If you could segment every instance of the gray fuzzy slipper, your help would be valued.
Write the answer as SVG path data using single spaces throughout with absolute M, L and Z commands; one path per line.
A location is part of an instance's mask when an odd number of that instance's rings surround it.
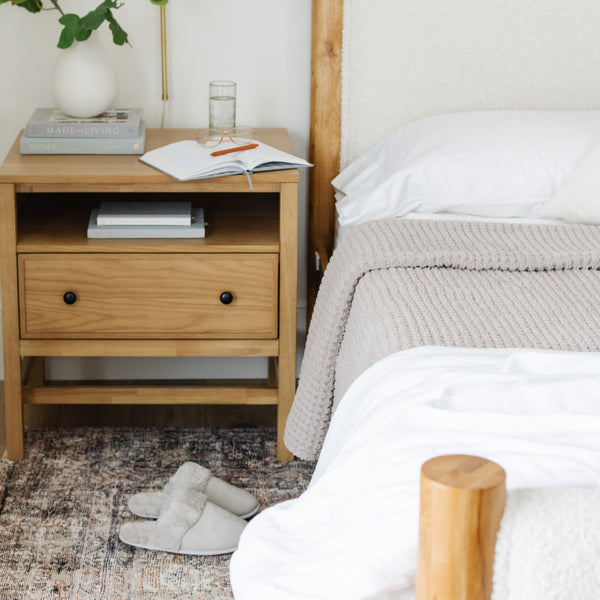
M 168 497 L 158 520 L 143 521 L 123 523 L 118 536 L 122 542 L 143 549 L 193 555 L 213 555 L 231 553 L 237 548 L 240 536 L 248 522 L 209 502 L 205 494 L 189 488 L 175 488 Z
M 177 471 L 169 480 L 162 490 L 154 492 L 143 492 L 133 495 L 128 502 L 128 508 L 134 514 L 141 517 L 151 519 L 159 518 L 171 492 L 177 488 L 188 488 L 205 494 L 210 502 L 243 519 L 249 518 L 258 512 L 259 504 L 256 498 L 248 492 L 213 476 L 210 470 L 196 463 L 188 461 L 182 464 Z

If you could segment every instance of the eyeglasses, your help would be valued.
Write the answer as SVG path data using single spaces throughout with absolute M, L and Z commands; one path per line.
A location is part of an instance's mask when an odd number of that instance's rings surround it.
M 237 145 L 245 144 L 252 139 L 257 131 L 251 127 L 241 126 L 230 129 L 221 130 L 223 129 L 212 128 L 201 130 L 196 134 L 196 141 L 200 144 L 207 148 L 214 147 L 225 141 L 230 141 Z

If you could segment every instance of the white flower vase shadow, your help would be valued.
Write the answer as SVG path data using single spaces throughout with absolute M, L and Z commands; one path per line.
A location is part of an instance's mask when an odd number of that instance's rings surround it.
M 62 50 L 56 62 L 52 82 L 54 100 L 57 107 L 70 116 L 80 118 L 87 118 L 96 116 L 112 107 L 117 91 L 117 79 L 115 69 L 106 52 L 98 39 L 93 34 L 89 39 L 83 42 L 74 41 L 70 47 Z

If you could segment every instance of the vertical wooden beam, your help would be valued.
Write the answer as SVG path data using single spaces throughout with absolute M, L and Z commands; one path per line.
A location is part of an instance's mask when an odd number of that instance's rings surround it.
M 343 0 L 313 0 L 312 9 L 312 45 L 310 143 L 310 162 L 315 166 L 309 170 L 309 225 L 307 283 L 307 318 L 309 322 L 316 297 L 321 274 L 316 269 L 316 255 L 322 247 L 330 254 L 333 249 L 334 238 L 335 206 L 331 181 L 339 172 L 341 124 L 341 64 L 343 9 Z
M 277 357 L 268 357 L 268 366 L 267 385 L 270 387 L 277 387 L 278 377 L 277 371 L 278 369 L 277 361 Z
M 167 65 L 167 53 L 166 30 L 166 5 L 160 5 L 160 22 L 161 44 L 161 65 L 162 87 L 162 100 L 164 101 L 168 100 L 168 78 L 167 74 L 168 70 Z
M 16 198 L 14 186 L 10 184 L 0 184 L 0 280 L 2 308 L 4 367 L 5 422 L 7 454 L 8 459 L 23 459 L 23 416 L 21 390 L 22 386 L 20 350 L 16 240 Z
M 451 455 L 437 457 L 426 462 L 421 469 L 421 498 L 418 565 L 416 585 L 416 600 L 487 600 L 491 597 L 493 565 L 496 536 L 505 505 L 505 471 L 492 461 L 473 456 Z
M 292 460 L 293 455 L 285 446 L 283 440 L 285 425 L 295 394 L 296 382 L 296 326 L 297 284 L 297 238 L 298 216 L 298 183 L 282 183 L 280 193 L 280 280 L 278 387 L 278 460 Z
M 23 381 L 23 386 L 28 386 L 35 387 L 44 385 L 45 381 L 45 372 L 44 357 L 25 357 L 21 362 L 22 373 L 24 374 Z

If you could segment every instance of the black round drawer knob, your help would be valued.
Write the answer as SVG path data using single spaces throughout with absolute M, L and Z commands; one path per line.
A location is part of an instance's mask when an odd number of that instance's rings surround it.
M 77 297 L 75 293 L 71 291 L 67 291 L 63 296 L 63 300 L 66 304 L 70 305 L 75 303 L 77 299 Z
M 233 294 L 230 292 L 226 291 L 222 293 L 221 292 L 220 299 L 221 303 L 226 304 L 230 304 L 233 300 Z

